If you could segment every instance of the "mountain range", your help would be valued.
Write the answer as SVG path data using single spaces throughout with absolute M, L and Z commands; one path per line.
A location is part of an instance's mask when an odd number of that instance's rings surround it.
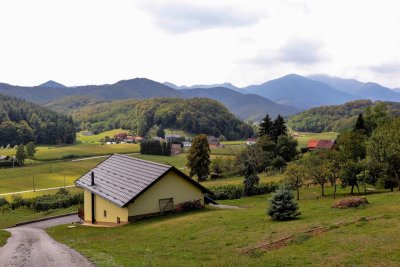
M 292 115 L 306 109 L 326 105 L 335 105 L 359 99 L 400 101 L 400 92 L 380 85 L 376 83 L 364 83 L 351 79 L 345 79 L 323 75 L 314 75 L 306 77 L 294 74 L 290 74 L 258 85 L 252 85 L 241 88 L 228 83 L 204 85 L 180 86 L 168 82 L 162 83 L 144 78 L 139 78 L 124 80 L 111 84 L 68 87 L 54 81 L 49 81 L 38 86 L 31 87 L 15 86 L 0 82 L 0 93 L 13 96 L 46 105 L 51 108 L 65 113 L 72 109 L 79 108 L 89 103 L 100 101 L 101 102 L 123 99 L 174 98 L 186 98 L 203 97 L 213 99 L 223 103 L 233 114 L 242 119 L 250 119 L 258 121 L 268 112 L 272 117 L 281 114 L 285 116 Z

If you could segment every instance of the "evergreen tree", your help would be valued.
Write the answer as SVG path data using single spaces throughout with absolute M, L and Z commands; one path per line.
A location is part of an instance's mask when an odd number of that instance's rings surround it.
M 298 210 L 298 206 L 294 199 L 290 186 L 283 184 L 273 193 L 269 202 L 269 207 L 267 211 L 267 214 L 276 220 L 281 221 L 290 220 L 301 214 Z
M 243 164 L 243 167 L 242 172 L 244 175 L 244 184 L 243 195 L 245 196 L 249 196 L 253 194 L 254 192 L 254 187 L 259 184 L 259 178 L 257 174 L 257 169 L 256 162 L 252 158 L 248 158 Z
M 285 137 L 287 134 L 287 127 L 286 127 L 284 118 L 280 115 L 279 114 L 273 123 L 273 132 L 271 138 L 272 136 L 273 140 L 277 141 L 279 137 L 280 136 L 284 135 Z
M 29 142 L 26 147 L 26 154 L 27 158 L 32 159 L 33 159 L 36 152 L 36 150 L 35 146 L 33 142 Z
M 26 160 L 26 155 L 24 145 L 21 143 L 18 147 L 16 153 L 16 158 L 19 165 L 23 165 L 24 163 L 25 158 Z
M 366 127 L 364 118 L 362 113 L 360 113 L 357 118 L 356 122 L 353 128 L 354 133 L 355 132 L 359 131 L 363 133 L 366 133 L 367 131 L 367 127 Z
M 163 126 L 159 126 L 159 128 L 158 128 L 156 133 L 157 137 L 159 137 L 164 138 L 165 134 L 165 132 Z
M 266 135 L 272 137 L 274 129 L 274 124 L 269 115 L 270 114 L 266 114 L 266 115 L 262 121 L 259 126 L 259 135 L 260 137 Z
M 201 134 L 196 137 L 193 140 L 187 156 L 188 161 L 187 166 L 190 170 L 190 175 L 192 178 L 195 174 L 197 176 L 199 181 L 205 181 L 210 173 L 209 166 L 211 162 L 210 159 L 210 150 L 208 142 L 207 135 Z

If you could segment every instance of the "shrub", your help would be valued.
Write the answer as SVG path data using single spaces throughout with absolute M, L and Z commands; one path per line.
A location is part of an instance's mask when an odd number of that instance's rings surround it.
M 177 206 L 175 210 L 179 212 L 190 211 L 198 210 L 203 208 L 202 203 L 201 205 L 201 200 L 196 200 L 194 201 L 190 201 L 182 203 L 178 205 Z
M 267 214 L 276 220 L 281 221 L 290 220 L 301 214 L 298 210 L 298 206 L 294 199 L 291 189 L 288 185 L 282 184 L 275 193 L 273 193 L 269 202 L 269 207 L 267 211 Z
M 4 198 L 0 198 L 0 207 L 5 205 L 9 204 L 7 200 Z

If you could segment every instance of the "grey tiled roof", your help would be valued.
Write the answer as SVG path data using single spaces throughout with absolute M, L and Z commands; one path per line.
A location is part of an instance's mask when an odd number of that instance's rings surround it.
M 84 175 L 75 182 L 76 186 L 87 189 L 92 192 L 99 195 L 121 207 L 128 203 L 133 198 L 139 194 L 161 176 L 172 168 L 171 166 L 165 165 L 130 157 L 124 155 L 114 154 Z M 94 171 L 95 181 L 95 185 L 91 187 L 91 172 Z
M 118 154 L 115 154 L 110 157 L 95 167 L 76 181 L 75 184 L 78 187 L 84 188 L 108 200 L 121 207 L 126 206 L 129 202 L 137 197 L 143 192 L 150 187 L 161 177 L 171 170 L 173 170 L 198 187 L 204 192 L 210 192 L 210 191 L 174 167 L 166 165 Z M 91 173 L 94 172 L 95 180 L 95 185 L 91 187 Z

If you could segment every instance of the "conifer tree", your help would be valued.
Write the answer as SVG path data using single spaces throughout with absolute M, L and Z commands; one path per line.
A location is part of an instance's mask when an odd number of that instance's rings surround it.
M 353 130 L 355 132 L 360 131 L 358 132 L 366 133 L 367 131 L 367 129 L 364 118 L 362 113 L 361 112 L 358 116 L 355 124 Z
M 274 124 L 269 115 L 270 114 L 266 114 L 266 115 L 262 121 L 259 126 L 259 135 L 260 137 L 266 135 L 272 137 L 273 132 Z
M 294 199 L 291 189 L 288 185 L 283 184 L 279 187 L 275 193 L 273 193 L 269 202 L 269 207 L 267 211 L 267 214 L 276 220 L 281 221 L 290 220 L 301 214 L 298 210 L 298 206 Z
M 208 140 L 206 135 L 201 134 L 193 139 L 187 158 L 188 159 L 187 166 L 190 170 L 190 175 L 192 178 L 195 174 L 197 176 L 199 181 L 205 181 L 210 173 L 209 166 L 211 162 L 210 159 L 210 150 Z
M 279 114 L 273 123 L 273 132 L 272 137 L 274 141 L 278 140 L 278 137 L 282 135 L 286 136 L 287 134 L 287 127 L 286 127 L 284 118 L 280 115 Z

